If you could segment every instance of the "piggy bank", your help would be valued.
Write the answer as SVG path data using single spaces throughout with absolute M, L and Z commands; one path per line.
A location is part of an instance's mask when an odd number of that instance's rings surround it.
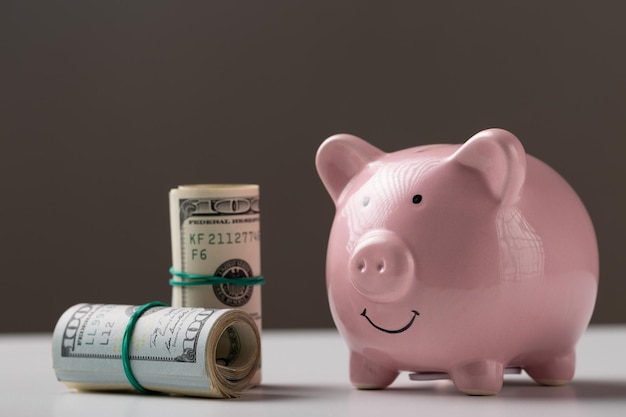
M 505 130 L 490 129 L 478 133 L 461 145 L 444 144 L 423 146 L 387 153 L 355 136 L 343 134 L 329 137 L 320 147 L 315 158 L 318 173 L 336 208 L 327 250 L 326 281 L 332 317 L 350 352 L 349 370 L 351 383 L 359 389 L 383 389 L 393 382 L 401 371 L 409 371 L 413 380 L 445 375 L 462 392 L 472 395 L 494 395 L 502 389 L 503 375 L 510 369 L 523 370 L 541 385 L 562 385 L 572 380 L 575 369 L 575 346 L 589 323 L 596 299 L 599 270 L 597 244 L 592 222 L 579 197 L 560 175 L 543 162 L 527 154 L 517 137 Z

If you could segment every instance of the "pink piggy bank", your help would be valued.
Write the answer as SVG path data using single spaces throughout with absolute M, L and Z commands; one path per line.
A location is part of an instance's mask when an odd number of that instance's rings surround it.
M 523 369 L 541 385 L 562 385 L 572 380 L 575 369 L 575 346 L 588 324 L 594 308 L 598 283 L 598 250 L 592 222 L 578 196 L 562 177 L 544 163 L 526 154 L 518 138 L 503 129 L 488 129 L 477 134 L 462 145 L 429 145 L 387 153 L 356 137 L 344 134 L 331 137 L 320 146 L 316 158 L 317 171 L 337 208 L 327 249 L 327 286 L 332 316 L 350 351 L 350 380 L 359 389 L 381 389 L 391 384 L 402 370 L 412 372 L 411 379 L 450 378 L 460 391 L 474 395 L 494 395 L 501 390 L 504 372 Z

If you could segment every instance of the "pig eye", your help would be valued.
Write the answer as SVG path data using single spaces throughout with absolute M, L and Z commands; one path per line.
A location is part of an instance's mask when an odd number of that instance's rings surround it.
M 422 199 L 422 195 L 418 194 L 417 194 L 413 196 L 412 200 L 413 204 L 417 204 L 421 203 Z

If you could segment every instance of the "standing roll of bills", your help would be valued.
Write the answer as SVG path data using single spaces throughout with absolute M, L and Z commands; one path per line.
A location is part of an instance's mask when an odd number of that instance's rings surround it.
M 61 316 L 54 330 L 52 343 L 53 365 L 57 378 L 70 387 L 82 390 L 113 390 L 132 389 L 220 398 L 236 397 L 249 386 L 256 373 L 260 359 L 260 337 L 255 323 L 248 314 L 238 309 L 181 308 L 100 304 L 79 304 L 70 308 Z M 132 327 L 125 347 L 123 341 L 130 323 Z M 129 366 L 129 372 L 125 368 L 124 359 Z M 142 313 L 139 317 L 133 320 L 137 313 Z
M 259 185 L 251 184 L 206 184 L 202 185 L 184 185 L 169 191 L 172 253 L 172 306 L 219 308 L 239 308 L 251 315 L 261 332 L 261 281 Z M 261 380 L 260 365 L 252 384 L 257 386 Z M 216 281 L 213 277 L 227 278 L 226 282 Z

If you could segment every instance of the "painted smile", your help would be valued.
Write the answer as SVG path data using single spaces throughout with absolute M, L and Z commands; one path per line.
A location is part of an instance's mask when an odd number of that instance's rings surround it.
M 400 333 L 405 331 L 411 327 L 415 319 L 419 314 L 419 312 L 415 310 L 411 310 L 413 315 L 408 323 L 403 327 L 399 329 L 393 330 L 386 329 L 381 327 L 377 325 L 368 317 L 366 313 L 366 309 L 364 309 L 360 316 L 365 317 L 370 324 L 375 328 L 379 330 L 387 333 L 394 334 Z

